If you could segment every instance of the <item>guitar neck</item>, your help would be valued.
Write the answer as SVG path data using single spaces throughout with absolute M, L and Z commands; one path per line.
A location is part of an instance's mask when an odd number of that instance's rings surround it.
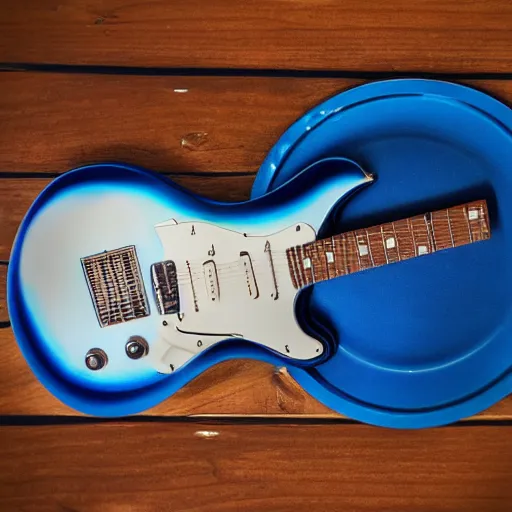
M 364 270 L 429 254 L 439 251 L 457 247 L 491 238 L 487 206 L 485 199 L 461 205 L 363 229 L 348 232 L 300 246 L 287 249 L 287 259 L 292 282 L 296 289 L 322 281 Z

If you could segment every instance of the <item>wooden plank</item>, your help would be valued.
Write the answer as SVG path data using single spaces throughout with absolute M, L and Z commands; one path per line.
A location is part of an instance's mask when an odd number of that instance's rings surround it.
M 20 223 L 28 209 L 37 196 L 52 179 L 47 178 L 12 179 L 0 179 L 0 224 L 2 228 L 0 232 L 0 260 L 8 260 L 14 238 Z M 206 175 L 200 176 L 188 175 L 180 175 L 176 176 L 170 176 L 175 182 L 197 193 L 217 200 L 240 201 L 248 198 L 254 179 L 254 175 L 240 176 L 224 176 Z M 0 320 L 3 316 L 0 309 Z M 2 300 L 0 294 L 0 308 Z M 0 275 L 4 272 L 0 269 Z
M 307 110 L 334 93 L 361 82 L 352 80 L 315 80 L 250 78 L 162 77 L 18 73 L 1 73 L 0 78 L 0 171 L 29 172 L 63 172 L 75 166 L 98 161 L 125 161 L 162 172 L 211 171 L 257 171 L 265 155 L 288 125 Z
M 171 415 L 180 416 L 218 414 L 241 415 L 305 415 L 336 416 L 335 414 L 305 393 L 284 369 L 279 369 L 265 363 L 247 360 L 223 362 L 208 370 L 166 401 L 149 411 L 150 415 Z M 37 380 L 22 357 L 10 328 L 0 329 L 0 345 L 5 347 L 4 357 L 0 358 L 0 415 L 72 415 L 77 413 L 63 404 L 51 395 Z
M 22 427 L 3 427 L 0 451 L 0 505 L 2 510 L 50 512 L 55 510 L 89 512 L 153 511 L 162 510 L 205 512 L 227 512 L 245 510 L 256 512 L 295 512 L 317 510 L 366 512 L 378 510 L 429 511 L 443 512 L 470 511 L 509 512 L 512 501 L 512 427 L 457 427 L 419 431 L 396 431 L 356 425 L 324 425 L 320 426 L 197 424 L 114 424 L 101 425 Z
M 206 3 L 193 0 L 177 4 L 173 2 L 128 2 L 120 0 L 82 0 L 60 4 L 50 0 L 10 0 L 4 5 L 0 25 L 0 61 L 141 66 L 310 69 L 345 70 L 476 72 L 509 72 L 512 62 L 511 45 L 512 5 L 508 0 L 491 0 L 461 3 L 457 0 L 383 1 L 333 0 L 253 0 L 234 2 L 228 0 Z
M 7 269 L 7 265 L 0 264 L 0 323 L 7 322 L 8 320 L 8 314 L 6 302 L 6 287 Z
M 0 171 L 25 172 L 63 172 L 73 167 L 99 161 L 124 161 L 162 172 L 257 171 L 267 153 L 290 124 L 311 108 L 336 93 L 362 82 L 354 80 L 331 79 L 179 77 L 161 77 L 19 73 L 1 73 L 0 81 Z M 512 100 L 512 81 L 487 81 L 467 81 L 470 86 L 478 87 L 506 101 Z
M 209 369 L 170 398 L 145 413 L 152 416 L 243 416 L 291 416 L 327 418 L 341 417 L 308 395 L 295 381 L 284 368 L 278 368 L 262 362 L 246 360 L 224 362 Z M 37 380 L 27 365 L 17 346 L 11 328 L 0 329 L 0 344 L 5 350 L 0 362 L 0 415 L 73 415 L 78 413 L 63 404 L 51 395 Z M 512 396 L 509 397 L 473 418 L 481 420 L 497 420 L 512 419 Z

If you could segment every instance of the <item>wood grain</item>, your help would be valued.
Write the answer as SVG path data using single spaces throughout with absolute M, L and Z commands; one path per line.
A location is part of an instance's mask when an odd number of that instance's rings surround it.
M 8 321 L 8 314 L 6 302 L 6 289 L 7 269 L 7 265 L 0 264 L 0 323 Z
M 361 83 L 357 80 L 329 79 L 263 78 L 163 77 L 20 73 L 0 73 L 0 172 L 64 172 L 73 167 L 99 161 L 123 161 L 159 171 L 176 173 L 222 171 L 255 172 L 273 145 L 289 125 L 311 108 L 334 94 Z M 512 101 L 512 81 L 484 80 L 464 83 L 484 90 L 506 101 Z
M 27 172 L 63 172 L 75 166 L 98 161 L 123 161 L 164 172 L 233 171 L 256 171 L 268 151 L 286 128 L 307 110 L 330 95 L 361 82 L 350 80 L 323 80 L 181 77 L 162 77 L 17 73 L 0 73 L 0 171 Z
M 49 0 L 9 0 L 4 2 L 0 24 L 0 61 L 139 66 L 249 68 L 263 68 L 347 70 L 474 72 L 509 72 L 512 63 L 511 44 L 512 4 L 507 0 L 487 0 L 483 2 L 460 2 L 456 0 L 383 1 L 333 0 L 250 0 L 242 2 L 223 0 L 207 3 L 195 0 L 180 3 L 159 1 L 131 2 L 124 0 L 81 0 L 59 3 Z
M 234 425 L 211 423 L 177 424 L 112 424 L 98 425 L 23 427 L 3 427 L 0 451 L 0 507 L 11 512 L 23 511 L 138 512 L 174 511 L 223 512 L 246 510 L 254 512 L 297 512 L 315 510 L 366 512 L 372 511 L 509 512 L 512 501 L 512 443 L 505 441 L 512 436 L 512 427 L 455 427 L 422 431 L 395 431 L 356 425 L 289 426 L 269 425 Z
M 286 414 L 303 415 L 338 416 L 305 393 L 286 371 L 261 362 L 246 360 L 240 360 L 221 363 L 205 372 L 171 398 L 150 410 L 147 414 L 180 416 L 201 415 L 282 415 Z M 0 393 L 0 415 L 73 415 L 77 412 L 69 408 L 52 396 L 37 380 L 30 370 L 20 352 L 10 328 L 0 329 L 0 346 L 5 348 L 4 355 L 0 360 L 0 370 L 2 393 Z M 512 402 L 503 414 L 512 413 Z
M 295 381 L 284 368 L 278 368 L 262 362 L 246 360 L 224 362 L 209 369 L 170 398 L 143 414 L 154 416 L 273 416 L 292 416 L 326 418 L 341 417 L 308 395 Z M 0 393 L 0 415 L 74 415 L 78 413 L 63 404 L 47 391 L 34 376 L 21 354 L 10 328 L 0 329 L 0 346 L 4 347 L 3 356 L 0 360 L 0 369 L 2 393 Z M 512 419 L 512 395 L 471 419 L 488 420 L 499 420 Z

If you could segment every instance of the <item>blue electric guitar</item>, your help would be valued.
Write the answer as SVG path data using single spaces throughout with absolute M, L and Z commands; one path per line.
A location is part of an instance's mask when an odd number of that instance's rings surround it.
M 13 248 L 8 279 L 8 306 L 15 335 L 30 365 L 42 382 L 63 401 L 88 412 L 95 411 L 83 405 L 92 394 L 97 402 L 115 396 L 132 404 L 125 411 L 134 413 L 148 406 L 143 397 L 167 378 L 187 382 L 187 366 L 202 354 L 220 345 L 251 344 L 282 359 L 285 364 L 316 365 L 328 358 L 336 346 L 320 335 L 321 329 L 304 331 L 296 317 L 295 304 L 300 291 L 318 282 L 489 238 L 490 232 L 485 201 L 479 201 L 382 225 L 317 240 L 317 234 L 329 215 L 353 193 L 372 182 L 373 178 L 354 162 L 339 157 L 319 161 L 273 192 L 254 200 L 235 204 L 220 203 L 195 196 L 156 174 L 123 165 L 108 164 L 81 168 L 62 175 L 41 193 L 22 223 Z

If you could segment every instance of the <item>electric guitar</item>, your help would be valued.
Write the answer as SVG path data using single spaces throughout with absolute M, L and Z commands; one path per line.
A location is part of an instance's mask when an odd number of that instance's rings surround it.
M 220 203 L 193 195 L 159 175 L 129 166 L 110 164 L 80 168 L 58 177 L 38 197 L 21 225 L 12 252 L 8 280 L 8 305 L 15 336 L 35 373 L 58 397 L 76 406 L 69 397 L 75 393 L 128 394 L 149 388 L 170 374 L 180 375 L 194 358 L 220 344 L 243 342 L 265 348 L 288 364 L 315 365 L 325 360 L 335 348 L 311 330 L 305 333 L 295 314 L 296 299 L 302 290 L 323 281 L 488 239 L 491 233 L 485 200 L 477 201 L 376 226 L 317 239 L 321 226 L 350 195 L 373 181 L 373 177 L 354 162 L 341 158 L 329 158 L 313 164 L 286 184 L 258 199 L 234 204 Z M 141 402 L 130 410 L 144 408 Z

